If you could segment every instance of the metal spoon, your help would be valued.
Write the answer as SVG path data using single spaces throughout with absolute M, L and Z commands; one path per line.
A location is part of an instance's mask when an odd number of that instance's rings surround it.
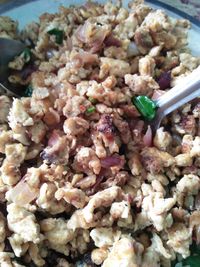
M 26 46 L 25 44 L 19 41 L 15 40 L 8 39 L 4 38 L 0 38 L 0 88 L 10 95 L 18 97 L 20 96 L 19 90 L 20 89 L 16 87 L 8 81 L 9 73 L 8 63 L 17 55 L 21 52 L 23 51 Z
M 161 122 L 164 117 L 181 106 L 196 98 L 200 97 L 200 66 L 196 69 L 190 74 L 182 79 L 182 81 L 159 98 L 156 102 L 158 108 L 155 117 L 150 123 L 151 128 L 154 134 L 156 131 L 159 127 Z

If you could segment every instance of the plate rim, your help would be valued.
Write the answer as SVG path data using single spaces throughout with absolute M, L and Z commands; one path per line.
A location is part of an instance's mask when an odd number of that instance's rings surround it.
M 170 5 L 166 3 L 162 2 L 161 2 L 158 0 L 146 0 L 145 2 L 153 4 L 160 6 L 160 7 L 170 11 L 188 20 L 193 24 L 199 27 L 200 27 L 200 20 L 192 16 L 181 10 L 177 9 L 177 8 Z M 8 11 L 13 9 L 13 1 L 9 1 L 11 2 L 5 3 L 0 4 L 0 15 Z M 39 0 L 18 0 L 16 1 L 15 2 L 15 7 L 19 7 L 26 4 L 37 1 Z
M 159 6 L 164 8 L 165 9 L 174 13 L 188 20 L 193 24 L 199 27 L 200 27 L 200 20 L 199 20 L 196 18 L 179 9 L 168 4 L 163 2 L 161 2 L 158 0 L 146 0 L 147 3 L 156 4 L 154 5 L 159 5 Z

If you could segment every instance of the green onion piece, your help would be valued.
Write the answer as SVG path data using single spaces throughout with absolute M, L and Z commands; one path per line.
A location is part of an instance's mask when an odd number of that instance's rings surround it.
M 31 85 L 32 84 L 29 84 L 24 92 L 24 96 L 27 97 L 31 97 L 32 95 L 33 89 Z
M 94 106 L 90 106 L 92 107 L 87 108 L 86 113 L 92 114 L 91 113 L 95 112 L 96 108 Z
M 64 32 L 63 31 L 56 28 L 54 28 L 50 30 L 49 29 L 48 34 L 56 36 L 55 37 L 56 43 L 58 44 L 62 44 L 64 35 Z
M 136 107 L 143 117 L 148 120 L 152 120 L 155 116 L 156 114 L 156 110 L 157 106 L 156 103 L 146 96 L 137 96 L 132 98 L 132 102 Z
M 88 98 L 88 99 L 92 104 L 96 104 L 97 102 L 97 100 L 91 97 Z
M 23 52 L 22 51 L 22 55 L 23 57 L 25 62 L 28 63 L 30 61 L 31 57 L 31 50 L 29 48 L 25 48 Z

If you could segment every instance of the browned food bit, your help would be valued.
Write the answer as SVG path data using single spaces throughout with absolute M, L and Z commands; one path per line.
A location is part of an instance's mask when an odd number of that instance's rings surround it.
M 17 23 L 6 16 L 0 16 L 0 37 L 31 41 L 31 51 L 26 50 L 9 63 L 12 73 L 9 80 L 26 86 L 27 90 L 23 93 L 24 97 L 17 99 L 4 95 L 0 96 L 0 210 L 0 265 L 8 267 L 36 266 L 41 267 L 97 267 L 150 267 L 171 266 L 173 261 L 179 254 L 184 258 L 181 263 L 194 264 L 198 265 L 198 257 L 190 248 L 200 243 L 200 136 L 200 108 L 198 99 L 188 103 L 165 118 L 154 136 L 150 127 L 144 118 L 152 119 L 156 113 L 156 100 L 200 65 L 200 59 L 191 55 L 187 46 L 187 33 L 190 23 L 186 20 L 170 18 L 163 10 L 154 10 L 140 0 L 130 3 L 130 9 L 125 8 L 122 1 L 107 1 L 104 5 L 90 1 L 80 6 L 60 7 L 57 13 L 51 14 L 47 12 L 41 15 L 38 22 L 28 24 L 22 32 L 17 30 Z

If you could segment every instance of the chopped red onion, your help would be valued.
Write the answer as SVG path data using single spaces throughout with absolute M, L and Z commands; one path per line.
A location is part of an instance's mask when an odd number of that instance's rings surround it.
M 147 131 L 146 132 L 144 136 L 143 137 L 143 141 L 145 146 L 150 147 L 152 144 L 152 130 L 150 126 L 148 125 Z
M 115 166 L 120 165 L 122 161 L 120 157 L 114 156 L 107 156 L 106 158 L 102 159 L 101 160 L 101 166 L 104 168 L 109 168 Z
M 48 146 L 52 147 L 53 146 L 55 145 L 60 137 L 59 132 L 56 130 L 54 130 L 50 136 L 49 140 L 48 141 Z
M 115 129 L 113 123 L 112 117 L 108 114 L 103 114 L 101 117 L 101 118 L 98 124 L 97 129 L 99 132 L 103 133 L 108 136 L 113 136 L 114 132 L 115 134 Z
M 85 43 L 86 42 L 86 38 L 85 34 L 87 25 L 87 21 L 85 24 L 78 27 L 78 29 L 77 29 L 75 34 L 78 39 L 82 42 Z
M 89 51 L 89 52 L 94 53 L 98 52 L 102 47 L 102 43 L 98 43 L 93 46 L 91 48 Z
M 158 81 L 157 81 L 159 85 L 161 90 L 166 90 L 164 89 L 170 88 L 171 78 L 171 72 L 170 71 L 162 73 L 158 79 Z
M 86 21 L 83 25 L 78 28 L 75 34 L 76 34 L 76 36 L 81 42 L 85 43 L 91 48 L 90 51 L 91 53 L 95 53 L 100 50 L 104 41 L 106 37 L 109 33 L 109 31 L 101 28 L 101 27 L 98 28 L 95 34 L 91 37 L 92 26 L 90 22 L 88 21 Z
M 22 179 L 11 191 L 10 196 L 11 200 L 15 203 L 21 206 L 23 206 L 30 203 L 31 202 L 37 197 L 38 193 L 35 189 L 31 188 L 25 180 L 26 179 Z
M 95 53 L 99 51 L 102 47 L 102 45 L 107 35 L 107 31 L 100 31 L 98 35 L 92 43 L 91 41 L 91 47 L 90 51 L 91 53 Z
M 104 43 L 106 46 L 107 47 L 113 46 L 117 47 L 121 47 L 121 41 L 115 37 L 111 34 L 109 35 L 105 38 Z

